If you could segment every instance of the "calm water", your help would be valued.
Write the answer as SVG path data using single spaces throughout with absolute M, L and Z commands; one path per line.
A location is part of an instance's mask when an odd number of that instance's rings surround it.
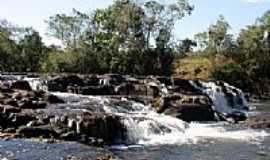
M 112 154 L 107 150 L 100 148 L 89 147 L 87 146 L 76 143 L 71 142 L 59 143 L 49 144 L 51 143 L 43 143 L 31 140 L 15 139 L 11 140 L 5 141 L 4 140 L 0 140 L 0 160 L 63 160 L 68 157 L 71 156 L 88 157 L 93 159 L 97 156 L 103 155 L 106 154 Z

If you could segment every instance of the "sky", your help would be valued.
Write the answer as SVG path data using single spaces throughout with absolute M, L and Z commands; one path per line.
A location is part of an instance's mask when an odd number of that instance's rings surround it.
M 176 24 L 174 33 L 176 39 L 192 38 L 196 33 L 204 31 L 210 26 L 208 25 L 215 23 L 216 19 L 222 14 L 230 24 L 232 28 L 230 32 L 236 34 L 247 25 L 254 24 L 256 19 L 261 16 L 268 10 L 270 10 L 270 0 L 190 0 L 190 3 L 194 5 L 195 9 L 190 16 L 185 17 Z M 43 41 L 47 44 L 59 44 L 60 42 L 46 35 L 47 29 L 47 24 L 44 22 L 51 16 L 58 13 L 63 13 L 70 14 L 73 8 L 81 11 L 89 13 L 98 8 L 103 8 L 113 3 L 113 0 L 0 0 L 0 19 L 5 19 L 14 24 L 26 27 L 32 27 L 40 32 L 43 37 Z M 165 2 L 173 0 L 159 0 Z

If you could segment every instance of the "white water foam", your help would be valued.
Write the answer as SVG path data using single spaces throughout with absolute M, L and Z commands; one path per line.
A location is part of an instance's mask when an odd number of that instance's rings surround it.
M 231 114 L 238 111 L 239 112 L 246 113 L 246 109 L 245 111 L 244 108 L 248 108 L 248 104 L 246 100 L 242 91 L 241 90 L 226 83 L 221 83 L 225 86 L 218 85 L 216 82 L 212 82 L 196 81 L 201 85 L 196 84 L 194 81 L 190 81 L 190 84 L 201 91 L 209 96 L 213 103 L 213 110 L 226 116 L 226 115 Z M 225 88 L 227 92 L 233 96 L 232 98 L 233 104 L 230 104 L 227 97 L 223 90 Z
M 150 106 L 146 106 L 142 104 L 124 100 L 113 100 L 108 98 L 100 97 L 78 95 L 74 94 L 62 93 L 52 93 L 61 98 L 62 98 L 70 103 L 86 103 L 91 101 L 100 104 L 95 107 L 102 107 L 97 110 L 116 115 L 123 117 L 123 123 L 127 129 L 127 144 L 152 145 L 157 145 L 170 144 L 174 145 L 191 144 L 195 144 L 198 142 L 210 139 L 227 139 L 250 142 L 255 141 L 261 141 L 265 137 L 270 135 L 264 131 L 260 131 L 251 129 L 232 129 L 230 124 L 224 123 L 203 124 L 197 123 L 187 123 L 179 119 L 169 116 L 163 114 L 159 114 Z M 117 101 L 117 103 L 113 102 Z
M 46 79 L 38 78 L 32 78 L 26 77 L 22 79 L 26 81 L 29 83 L 29 84 L 32 90 L 39 90 L 48 91 L 47 79 L 46 81 Z

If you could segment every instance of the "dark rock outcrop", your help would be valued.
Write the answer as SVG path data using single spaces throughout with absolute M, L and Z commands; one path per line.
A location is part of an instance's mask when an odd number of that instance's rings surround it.
M 211 107 L 211 103 L 208 97 L 203 95 L 185 95 L 180 94 L 176 95 L 173 95 L 158 99 L 154 104 L 157 108 L 159 113 L 164 113 L 181 119 L 188 122 L 193 121 L 211 121 L 215 120 L 215 114 Z
M 31 127 L 25 126 L 20 127 L 17 131 L 17 135 L 18 133 L 21 137 L 28 138 L 40 137 L 47 138 L 56 137 L 58 136 L 56 132 L 49 126 L 48 125 L 46 126 Z
M 243 123 L 248 126 L 252 128 L 259 129 L 263 129 L 270 128 L 270 115 L 268 114 L 262 114 L 264 115 L 252 116 L 248 117 L 246 121 L 242 122 Z
M 0 98 L 0 132 L 7 134 L 13 134 L 18 137 L 27 138 L 41 137 L 46 138 L 51 138 L 63 140 L 76 141 L 87 144 L 101 146 L 105 144 L 110 144 L 118 142 L 123 138 L 124 140 L 126 130 L 121 121 L 121 117 L 111 115 L 93 110 L 91 104 L 79 105 L 70 105 L 58 97 L 42 91 L 35 91 L 0 88 L 1 95 Z
M 32 90 L 31 87 L 27 81 L 19 80 L 14 82 L 11 84 L 11 89 L 15 89 L 26 90 L 31 91 Z

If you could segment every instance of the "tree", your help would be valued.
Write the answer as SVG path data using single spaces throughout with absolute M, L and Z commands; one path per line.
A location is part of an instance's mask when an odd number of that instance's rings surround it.
M 46 55 L 46 50 L 39 33 L 30 28 L 31 29 L 27 29 L 27 32 L 24 38 L 18 44 L 21 51 L 21 53 L 19 56 L 19 64 L 21 64 L 19 69 L 18 70 L 29 72 L 37 72 L 39 71 L 43 60 L 45 59 Z
M 78 44 L 78 42 L 80 38 L 83 34 L 87 27 L 88 27 L 89 23 L 87 20 L 88 19 L 84 17 L 85 15 L 73 9 L 73 14 L 69 16 L 70 15 L 62 14 L 56 14 L 55 16 L 51 16 L 46 22 L 48 25 L 49 35 L 50 35 L 58 39 L 62 40 L 62 41 L 66 47 L 76 48 Z
M 229 23 L 225 20 L 224 16 L 220 15 L 216 23 L 211 25 L 210 26 L 206 32 L 199 33 L 195 35 L 195 39 L 197 43 L 201 48 L 203 50 L 208 53 L 223 53 L 229 50 L 234 44 L 232 37 L 232 35 L 228 33 L 230 27 Z
M 171 36 L 172 38 L 171 32 L 175 22 L 191 12 L 192 8 L 186 0 L 179 0 L 174 3 L 169 5 L 161 4 L 155 1 L 148 1 L 144 4 L 140 4 L 132 0 L 116 0 L 112 5 L 104 9 L 99 9 L 90 15 L 81 13 L 77 13 L 70 18 L 70 16 L 63 15 L 61 16 L 57 15 L 49 20 L 49 25 L 55 36 L 69 42 L 71 37 L 66 36 L 66 31 L 70 32 L 69 29 L 63 29 L 71 25 L 80 27 L 81 26 L 69 19 L 81 19 L 78 24 L 87 22 L 87 27 L 82 26 L 79 30 L 83 31 L 75 34 L 79 34 L 76 47 L 69 47 L 69 50 L 75 49 L 77 53 L 82 52 L 83 58 L 86 59 L 79 62 L 82 67 L 87 63 L 91 63 L 96 62 L 94 66 L 98 66 L 101 73 L 125 73 L 144 74 L 153 72 L 155 70 L 150 70 L 146 71 L 145 66 L 149 64 L 149 60 L 153 61 L 154 68 L 160 68 L 155 72 L 161 74 L 164 72 L 157 72 L 164 67 L 170 66 L 166 60 L 173 58 L 170 46 Z M 151 49 L 149 44 L 152 40 L 155 43 Z M 91 60 L 92 57 L 95 61 Z
M 192 52 L 193 51 L 193 47 L 196 47 L 197 45 L 197 43 L 196 42 L 192 40 L 187 38 L 188 39 L 181 40 L 179 44 L 178 44 L 176 48 L 178 50 L 176 51 L 177 53 L 178 54 L 182 56 L 185 56 Z

